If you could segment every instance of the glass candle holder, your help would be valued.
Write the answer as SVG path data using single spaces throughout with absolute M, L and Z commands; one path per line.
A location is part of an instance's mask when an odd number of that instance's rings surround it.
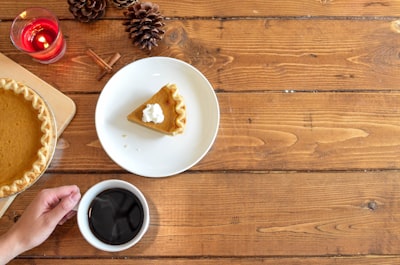
M 13 44 L 17 49 L 31 56 L 34 60 L 44 64 L 49 64 L 57 61 L 62 58 L 66 50 L 66 43 L 63 37 L 59 24 L 59 22 L 56 16 L 48 10 L 44 8 L 35 7 L 27 9 L 19 14 L 13 21 L 10 32 L 10 37 Z

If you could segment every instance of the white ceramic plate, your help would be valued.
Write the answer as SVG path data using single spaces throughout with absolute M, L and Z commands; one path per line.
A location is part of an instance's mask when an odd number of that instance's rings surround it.
M 201 72 L 192 66 L 182 61 L 166 57 L 151 57 L 136 61 L 126 66 L 116 73 L 108 82 L 101 93 L 97 103 L 95 119 L 97 133 L 102 146 L 113 161 L 123 168 L 132 173 L 148 177 L 162 177 L 174 175 L 182 172 L 193 166 L 204 157 L 211 147 L 217 135 L 220 117 L 218 100 L 211 85 Z M 186 103 L 187 117 L 187 124 L 183 134 L 174 136 L 168 136 L 133 123 L 127 120 L 127 115 L 148 99 L 167 83 L 172 83 L 176 84 Z

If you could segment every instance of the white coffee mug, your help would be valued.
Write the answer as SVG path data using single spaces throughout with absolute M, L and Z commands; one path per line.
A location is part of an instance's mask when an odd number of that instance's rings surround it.
M 111 179 L 111 180 L 102 181 L 91 187 L 81 198 L 77 211 L 77 220 L 80 231 L 86 241 L 96 248 L 104 251 L 111 252 L 123 251 L 131 247 L 140 241 L 148 229 L 150 220 L 149 210 L 147 202 L 141 191 L 136 187 L 130 183 L 122 180 Z M 136 196 L 142 205 L 143 211 L 143 223 L 138 233 L 129 241 L 125 243 L 117 245 L 114 245 L 106 243 L 97 238 L 90 229 L 88 212 L 93 200 L 102 192 L 114 188 L 119 188 L 127 190 Z

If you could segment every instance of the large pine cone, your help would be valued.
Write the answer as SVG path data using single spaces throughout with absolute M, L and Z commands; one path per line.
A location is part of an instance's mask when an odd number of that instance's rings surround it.
M 142 3 L 139 2 L 127 8 L 129 9 L 123 13 L 128 20 L 122 24 L 126 26 L 126 31 L 129 32 L 129 36 L 134 44 L 138 46 L 142 49 L 146 49 L 151 50 L 154 46 L 158 46 L 157 42 L 163 38 L 165 32 L 163 29 L 164 26 L 163 17 L 159 11 L 159 6 L 150 2 L 146 2 Z
M 137 0 L 111 0 L 111 1 L 115 7 L 119 8 L 122 9 L 120 8 L 125 8 L 130 6 L 135 3 L 139 1 Z
M 104 16 L 105 12 L 106 4 L 106 0 L 68 0 L 69 7 L 69 11 L 73 14 L 75 18 L 81 22 L 90 22 L 98 19 Z

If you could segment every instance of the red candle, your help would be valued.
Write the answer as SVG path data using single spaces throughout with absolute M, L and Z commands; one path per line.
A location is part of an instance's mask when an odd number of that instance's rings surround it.
M 49 47 L 51 43 L 53 43 L 57 36 L 58 28 L 56 24 L 53 21 L 45 19 L 38 19 L 38 20 L 26 26 L 23 30 L 22 35 L 22 39 L 23 45 L 26 50 L 39 51 L 43 50 Z
M 42 61 L 46 61 L 50 60 L 55 57 L 62 52 L 64 47 L 63 38 L 56 39 L 59 31 L 58 26 L 54 21 L 44 18 L 40 18 L 30 23 L 23 28 L 21 40 L 23 49 L 30 52 L 37 53 L 31 55 L 35 58 Z
M 21 13 L 14 21 L 11 30 L 11 39 L 16 47 L 32 56 L 36 60 L 43 63 L 51 63 L 56 61 L 62 57 L 66 48 L 65 42 L 60 29 L 57 18 L 48 11 L 42 8 L 31 8 Z

